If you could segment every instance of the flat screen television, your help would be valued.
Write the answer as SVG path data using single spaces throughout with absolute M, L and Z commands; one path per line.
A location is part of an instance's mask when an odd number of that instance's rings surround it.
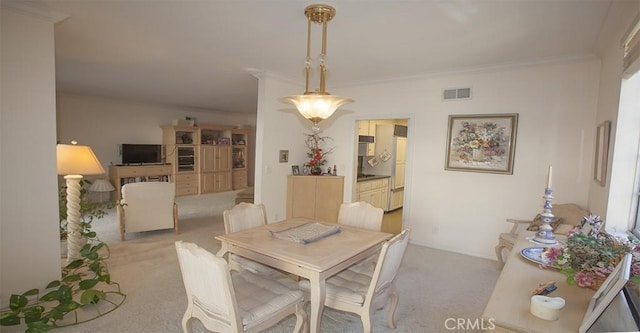
M 121 150 L 122 164 L 126 165 L 147 164 L 162 164 L 162 146 L 158 144 L 121 144 Z

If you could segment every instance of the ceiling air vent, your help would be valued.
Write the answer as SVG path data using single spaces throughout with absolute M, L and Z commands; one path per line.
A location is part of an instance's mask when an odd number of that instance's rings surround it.
M 443 100 L 451 100 L 466 99 L 470 99 L 471 97 L 471 88 L 458 88 L 456 89 L 444 89 L 443 92 Z

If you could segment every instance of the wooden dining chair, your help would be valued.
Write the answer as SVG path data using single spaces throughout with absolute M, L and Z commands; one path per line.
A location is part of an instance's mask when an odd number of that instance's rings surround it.
M 306 324 L 307 316 L 304 310 L 304 296 L 300 290 L 291 289 L 275 280 L 254 274 L 249 271 L 235 272 L 231 273 L 225 260 L 216 256 L 192 243 L 177 241 L 175 245 L 188 301 L 187 309 L 182 320 L 182 327 L 184 332 L 192 332 L 192 328 L 189 323 L 192 318 L 197 318 L 207 330 L 218 332 L 258 332 L 270 327 L 292 314 L 296 315 L 296 322 L 294 332 L 300 332 Z
M 384 211 L 380 208 L 375 207 L 366 202 L 355 202 L 353 203 L 343 203 L 340 208 L 338 218 L 338 224 L 339 224 L 376 231 L 381 231 L 382 222 Z
M 245 202 L 241 202 L 229 210 L 223 211 L 223 217 L 226 235 L 227 234 L 267 224 L 266 215 L 266 209 L 264 204 L 254 204 Z M 257 274 L 280 278 L 286 276 L 278 270 L 234 254 L 229 254 L 229 265 L 231 269 L 237 271 L 248 270 Z
M 326 291 L 325 306 L 339 310 L 354 313 L 360 316 L 365 333 L 372 332 L 371 313 L 375 310 L 382 309 L 389 301 L 389 307 L 387 320 L 389 328 L 395 328 L 394 317 L 399 300 L 395 284 L 395 280 L 397 275 L 408 244 L 410 231 L 406 229 L 383 245 L 375 267 L 370 270 L 370 266 L 354 265 L 326 280 Z M 308 294 L 310 289 L 310 281 L 303 278 L 299 283 L 300 288 Z

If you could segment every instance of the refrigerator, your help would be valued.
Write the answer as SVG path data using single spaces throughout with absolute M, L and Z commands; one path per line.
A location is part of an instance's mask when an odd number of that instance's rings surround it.
M 390 176 L 388 200 L 385 212 L 397 209 L 403 206 L 406 159 L 407 135 L 407 126 L 391 124 L 387 125 L 377 125 L 375 135 L 375 157 L 368 159 L 369 163 L 365 163 L 364 171 L 369 174 L 382 175 Z

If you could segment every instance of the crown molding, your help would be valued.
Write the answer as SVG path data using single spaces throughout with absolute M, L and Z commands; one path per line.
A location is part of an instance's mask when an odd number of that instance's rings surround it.
M 349 87 L 362 85 L 386 83 L 392 82 L 425 79 L 463 74 L 482 73 L 488 73 L 500 70 L 505 70 L 541 66 L 566 63 L 577 63 L 587 61 L 599 60 L 600 58 L 593 54 L 581 55 L 561 57 L 554 57 L 539 59 L 528 61 L 514 62 L 491 64 L 483 66 L 474 66 L 470 67 L 446 70 L 426 72 L 400 77 L 382 79 L 359 82 L 344 82 L 340 84 L 334 84 L 334 87 Z
M 67 14 L 47 8 L 45 4 L 39 2 L 31 1 L 8 0 L 4 0 L 0 2 L 0 6 L 4 9 L 10 10 L 41 19 L 44 19 L 53 23 L 54 24 L 58 23 L 64 20 L 70 16 Z

